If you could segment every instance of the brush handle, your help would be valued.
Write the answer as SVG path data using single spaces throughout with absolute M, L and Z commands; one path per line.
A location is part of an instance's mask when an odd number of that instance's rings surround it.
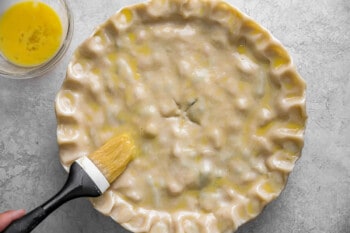
M 66 202 L 73 199 L 80 197 L 96 197 L 101 195 L 102 193 L 100 190 L 87 174 L 81 166 L 75 162 L 71 166 L 69 175 L 67 181 L 63 187 L 56 195 L 46 202 L 21 218 L 11 223 L 2 233 L 29 233 L 42 221 L 50 214 L 60 206 Z

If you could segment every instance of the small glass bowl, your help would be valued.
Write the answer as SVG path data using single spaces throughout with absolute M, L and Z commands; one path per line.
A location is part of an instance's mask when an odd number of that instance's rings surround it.
M 60 47 L 54 56 L 44 63 L 36 66 L 26 67 L 16 65 L 10 62 L 4 57 L 0 54 L 0 77 L 10 78 L 15 79 L 25 79 L 30 78 L 37 77 L 42 75 L 54 67 L 61 59 L 67 50 L 71 41 L 73 32 L 73 17 L 66 0 L 35 0 L 45 3 L 55 10 L 59 17 L 60 17 L 63 29 L 63 37 Z M 0 15 L 2 15 L 8 8 L 17 3 L 24 0 L 1 0 L 0 9 Z

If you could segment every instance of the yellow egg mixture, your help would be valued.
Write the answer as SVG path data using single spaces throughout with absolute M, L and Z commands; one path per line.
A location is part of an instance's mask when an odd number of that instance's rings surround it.
M 11 6 L 8 10 L 4 12 L 0 19 L 0 52 L 10 62 L 20 66 L 35 66 L 44 63 L 56 54 L 61 44 L 63 32 L 62 25 L 59 17 L 55 11 L 51 7 L 44 3 L 36 0 L 31 1 L 24 1 Z

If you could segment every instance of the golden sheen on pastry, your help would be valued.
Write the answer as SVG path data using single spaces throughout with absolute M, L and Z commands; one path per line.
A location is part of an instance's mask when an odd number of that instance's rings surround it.
M 124 8 L 101 25 L 75 52 L 69 65 L 66 78 L 57 96 L 56 103 L 58 126 L 57 132 L 62 164 L 66 169 L 76 159 L 93 151 L 114 134 L 126 132 L 132 135 L 137 143 L 139 154 L 120 177 L 102 197 L 92 200 L 96 209 L 111 217 L 132 232 L 165 233 L 214 233 L 231 232 L 260 213 L 265 205 L 277 197 L 286 184 L 287 178 L 302 150 L 306 116 L 305 109 L 305 83 L 297 73 L 287 52 L 267 31 L 235 8 L 222 1 L 188 0 L 154 0 L 149 2 Z

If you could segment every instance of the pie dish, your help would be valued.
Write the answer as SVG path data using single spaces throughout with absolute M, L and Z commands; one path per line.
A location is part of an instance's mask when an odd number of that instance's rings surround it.
M 301 154 L 306 117 L 305 106 L 305 83 L 296 71 L 291 59 L 284 47 L 268 32 L 251 19 L 230 5 L 222 1 L 194 0 L 154 0 L 122 9 L 97 28 L 93 35 L 81 44 L 75 52 L 68 68 L 66 78 L 56 98 L 57 133 L 62 165 L 67 169 L 74 160 L 90 153 L 115 134 L 127 132 L 133 135 L 140 151 L 125 171 L 103 196 L 91 200 L 96 209 L 109 216 L 132 232 L 168 233 L 192 232 L 207 233 L 231 232 L 260 213 L 265 205 L 277 197 L 285 186 L 288 176 Z

